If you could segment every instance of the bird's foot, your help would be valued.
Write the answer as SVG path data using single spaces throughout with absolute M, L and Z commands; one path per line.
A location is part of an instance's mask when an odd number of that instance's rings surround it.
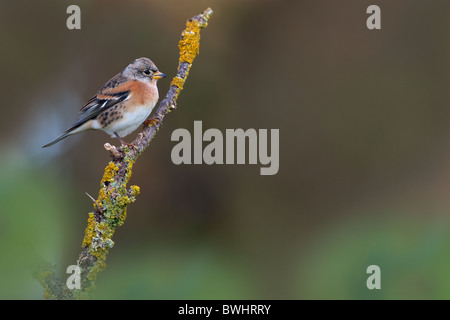
M 143 126 L 144 128 L 148 126 L 155 126 L 157 123 L 158 127 L 162 125 L 162 123 L 160 119 L 156 116 L 150 119 L 146 120 L 143 122 Z
M 128 143 L 123 140 L 115 131 L 114 134 L 118 139 L 123 146 L 126 146 L 130 148 L 134 148 L 137 152 L 138 150 L 137 146 L 136 146 L 132 143 Z

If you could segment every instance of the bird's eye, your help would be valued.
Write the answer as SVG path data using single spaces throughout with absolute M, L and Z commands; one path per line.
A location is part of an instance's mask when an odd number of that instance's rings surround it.
M 150 71 L 147 69 L 142 72 L 146 75 L 150 75 Z

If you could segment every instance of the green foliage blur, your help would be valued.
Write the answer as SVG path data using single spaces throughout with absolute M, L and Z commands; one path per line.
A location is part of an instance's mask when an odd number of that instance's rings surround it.
M 42 289 L 29 270 L 39 256 L 56 265 L 61 279 L 67 279 L 66 267 L 76 263 L 92 201 L 85 192 L 96 198 L 103 171 L 110 159 L 102 144 L 118 142 L 101 132 L 89 132 L 67 138 L 51 148 L 40 149 L 76 120 L 80 108 L 102 85 L 134 59 L 146 55 L 169 77 L 159 81 L 160 96 L 164 96 L 178 65 L 178 39 L 187 19 L 211 7 L 215 12 L 202 36 L 200 52 L 178 101 L 178 109 L 167 116 L 161 130 L 135 165 L 131 182 L 142 189 L 135 203 L 129 205 L 126 223 L 116 232 L 105 271 L 98 275 L 96 299 L 448 299 L 450 295 L 450 142 L 450 115 L 448 85 L 450 78 L 449 1 L 360 1 L 190 0 L 149 1 L 77 0 L 82 12 L 81 30 L 66 29 L 68 0 L 0 1 L 0 6 L 0 67 L 2 94 L 0 130 L 0 299 L 43 299 Z M 203 129 L 280 129 L 280 171 L 274 176 L 259 176 L 260 165 L 174 165 L 171 160 L 171 133 L 179 127 L 193 131 L 194 120 L 203 120 Z M 382 30 L 366 29 L 366 8 L 375 3 L 382 9 Z M 381 270 L 381 290 L 368 290 L 366 267 L 377 264 Z M 133 140 L 135 133 L 124 140 Z

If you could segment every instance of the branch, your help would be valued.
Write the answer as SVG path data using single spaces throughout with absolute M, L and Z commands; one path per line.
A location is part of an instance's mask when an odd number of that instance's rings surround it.
M 180 55 L 177 74 L 172 81 L 168 92 L 157 108 L 154 117 L 150 120 L 145 122 L 143 129 L 132 143 L 135 147 L 122 146 L 118 148 L 107 143 L 104 148 L 109 151 L 112 159 L 105 169 L 98 198 L 94 203 L 94 211 L 89 214 L 88 223 L 82 245 L 83 249 L 76 264 L 81 268 L 81 290 L 69 291 L 64 284 L 55 280 L 55 273 L 49 263 L 43 263 L 35 273 L 39 275 L 38 279 L 45 289 L 45 296 L 56 299 L 73 298 L 88 298 L 95 287 L 95 281 L 98 273 L 105 269 L 107 254 L 114 244 L 112 237 L 117 227 L 122 226 L 126 218 L 126 211 L 129 204 L 135 201 L 136 196 L 140 193 L 139 187 L 133 185 L 128 189 L 127 184 L 132 174 L 132 168 L 137 159 L 148 146 L 162 124 L 163 119 L 168 113 L 176 108 L 176 102 L 186 80 L 194 59 L 199 53 L 200 30 L 206 27 L 209 19 L 213 12 L 209 7 L 202 13 L 188 20 L 179 42 Z

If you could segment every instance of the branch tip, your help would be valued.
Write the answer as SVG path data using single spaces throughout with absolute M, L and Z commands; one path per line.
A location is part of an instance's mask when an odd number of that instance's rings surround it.
M 110 152 L 113 157 L 116 158 L 120 158 L 121 156 L 120 152 L 119 152 L 115 146 L 108 143 L 105 143 L 104 146 L 105 149 Z

